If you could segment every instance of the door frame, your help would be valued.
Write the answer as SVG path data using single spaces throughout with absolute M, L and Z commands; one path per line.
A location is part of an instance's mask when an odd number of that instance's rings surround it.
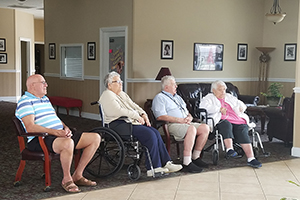
M 33 57 L 32 59 L 33 53 L 33 49 L 32 40 L 30 38 L 20 37 L 19 42 L 20 47 L 19 50 L 19 62 L 20 78 L 19 76 L 20 84 L 20 94 L 22 95 L 22 60 L 22 47 L 21 49 L 22 42 L 24 42 L 29 43 L 25 46 L 27 46 L 26 52 L 27 62 L 26 67 L 27 65 L 26 72 L 27 70 L 26 78 L 27 78 L 36 71 L 35 70 L 33 67 Z M 25 88 L 24 88 L 25 90 L 27 89 Z
M 124 77 L 125 77 L 123 81 L 124 91 L 127 92 L 127 86 L 128 60 L 128 27 L 126 26 L 121 26 L 117 27 L 110 27 L 100 28 L 100 71 L 99 80 L 100 96 L 105 89 L 104 80 L 105 75 L 108 73 L 108 68 L 106 64 L 104 63 L 109 63 L 109 49 L 107 48 L 109 44 L 109 42 L 108 38 L 111 36 L 115 36 L 116 34 L 120 34 L 120 35 L 125 37 L 125 66 Z

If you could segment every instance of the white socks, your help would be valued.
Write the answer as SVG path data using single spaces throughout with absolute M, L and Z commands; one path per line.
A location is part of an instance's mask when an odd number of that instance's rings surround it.
M 183 159 L 183 164 L 187 166 L 188 165 L 192 162 L 191 157 L 192 156 L 184 156 Z
M 256 158 L 254 157 L 251 157 L 246 159 L 248 160 L 246 161 L 250 162 Z

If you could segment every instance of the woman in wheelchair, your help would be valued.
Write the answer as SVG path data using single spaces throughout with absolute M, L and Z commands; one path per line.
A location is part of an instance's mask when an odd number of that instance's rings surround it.
M 214 81 L 211 86 L 211 92 L 213 93 L 208 94 L 201 100 L 200 107 L 206 109 L 208 113 L 208 117 L 213 118 L 215 124 L 218 130 L 222 135 L 224 139 L 224 143 L 226 148 L 226 158 L 235 158 L 239 157 L 238 153 L 234 150 L 233 145 L 233 139 L 240 144 L 247 157 L 247 164 L 252 167 L 257 169 L 263 165 L 256 159 L 255 159 L 250 139 L 248 134 L 248 130 L 249 118 L 244 112 L 247 108 L 245 104 L 232 95 L 226 92 L 227 86 L 223 81 Z
M 132 135 L 143 145 L 149 150 L 151 161 L 148 160 L 148 156 L 146 159 L 147 176 L 152 176 L 151 163 L 152 163 L 155 173 L 167 173 L 174 172 L 178 171 L 182 169 L 182 165 L 173 164 L 162 139 L 159 132 L 155 128 L 151 127 L 148 117 L 145 111 L 136 104 L 130 98 L 126 93 L 122 91 L 122 81 L 119 74 L 113 71 L 106 75 L 104 82 L 107 89 L 103 92 L 101 96 L 99 101 L 102 106 L 103 111 L 104 115 L 104 120 L 106 124 L 109 124 L 109 127 L 119 133 L 121 132 L 117 130 L 120 123 L 132 123 Z M 123 121 L 117 120 L 121 117 L 125 117 Z M 122 131 L 126 131 L 123 128 Z

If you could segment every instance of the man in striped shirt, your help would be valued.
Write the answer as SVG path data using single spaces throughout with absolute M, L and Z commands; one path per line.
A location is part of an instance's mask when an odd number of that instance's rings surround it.
M 100 137 L 98 133 L 81 132 L 72 132 L 58 117 L 46 94 L 48 86 L 43 76 L 36 74 L 29 77 L 26 82 L 27 90 L 18 103 L 17 108 L 15 113 L 16 117 L 20 119 L 24 127 L 27 132 L 47 132 L 49 135 L 45 137 L 45 143 L 49 150 L 60 155 L 60 159 L 63 172 L 62 187 L 68 192 L 81 192 L 77 186 L 83 185 L 88 186 L 95 186 L 97 183 L 83 177 L 83 172 L 86 166 L 94 154 L 100 143 Z M 84 149 L 78 165 L 72 176 L 70 170 L 73 157 L 73 153 L 75 149 Z M 42 151 L 37 137 L 28 137 L 28 149 L 34 151 Z

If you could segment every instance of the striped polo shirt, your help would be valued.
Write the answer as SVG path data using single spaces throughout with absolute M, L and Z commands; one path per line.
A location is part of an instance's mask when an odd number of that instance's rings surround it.
M 52 105 L 47 96 L 45 96 L 41 98 L 39 98 L 28 92 L 25 92 L 25 93 L 18 102 L 15 114 L 17 118 L 21 120 L 24 117 L 28 115 L 32 115 L 32 113 L 35 117 L 34 120 L 35 124 L 48 128 L 52 129 L 56 129 L 58 130 L 63 129 L 63 125 L 61 121 L 56 114 L 56 113 Z M 28 137 L 28 142 L 29 142 L 35 137 Z M 26 130 L 25 126 L 24 125 L 22 121 L 22 124 Z

